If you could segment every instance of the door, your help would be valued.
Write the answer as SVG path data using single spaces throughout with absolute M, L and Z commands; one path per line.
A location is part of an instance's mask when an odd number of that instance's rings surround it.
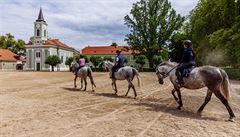
M 40 63 L 37 63 L 37 71 L 40 71 Z

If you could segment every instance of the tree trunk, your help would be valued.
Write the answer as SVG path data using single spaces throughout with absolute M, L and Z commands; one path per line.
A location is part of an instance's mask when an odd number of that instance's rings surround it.
M 52 71 L 54 71 L 54 66 L 52 64 L 51 68 L 52 66 Z

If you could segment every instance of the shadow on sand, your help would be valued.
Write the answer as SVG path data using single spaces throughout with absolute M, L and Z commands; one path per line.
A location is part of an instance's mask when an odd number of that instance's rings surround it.
M 219 121 L 219 119 L 217 118 L 211 117 L 205 116 L 207 115 L 201 116 L 203 115 L 196 113 L 198 112 L 192 112 L 194 111 L 184 109 L 184 107 L 180 110 L 177 109 L 177 103 L 175 103 L 175 100 L 170 98 L 166 99 L 163 99 L 159 98 L 161 99 L 139 99 L 139 101 L 135 103 L 134 103 L 131 105 L 143 106 L 147 107 L 146 110 L 151 111 L 161 112 L 170 114 L 178 117 L 191 118 L 191 119 L 204 120 Z M 192 96 L 193 98 L 195 97 L 193 96 Z M 201 105 L 200 103 L 199 105 Z M 204 111 L 203 112 L 204 114 Z
M 112 98 L 123 98 L 134 99 L 134 97 L 128 96 L 123 96 L 125 95 L 121 96 L 117 95 L 118 94 L 110 93 L 96 93 L 93 95 L 98 96 L 102 96 Z
M 71 88 L 65 87 L 61 87 L 62 89 L 73 92 L 81 91 L 84 92 L 94 92 L 92 90 L 88 90 L 84 91 L 82 89 L 76 88 Z

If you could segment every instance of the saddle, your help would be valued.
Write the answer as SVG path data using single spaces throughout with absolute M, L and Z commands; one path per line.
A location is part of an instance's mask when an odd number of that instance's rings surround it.
M 197 66 L 193 66 L 186 68 L 183 70 L 182 77 L 187 77 L 191 74 L 189 73 Z

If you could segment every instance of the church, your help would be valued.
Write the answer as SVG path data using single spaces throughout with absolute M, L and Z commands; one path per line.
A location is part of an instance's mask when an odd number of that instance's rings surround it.
M 30 45 L 25 45 L 26 49 L 26 70 L 41 71 L 51 71 L 51 66 L 47 64 L 45 64 L 45 60 L 46 60 L 48 56 L 55 55 L 56 55 L 61 59 L 61 63 L 54 67 L 55 72 L 56 71 L 65 71 L 69 70 L 69 66 L 65 65 L 65 61 L 70 57 L 74 57 L 73 56 L 76 51 L 75 49 L 59 41 L 59 39 L 48 39 L 48 25 L 46 21 L 44 19 L 42 9 L 40 8 L 39 14 L 37 19 L 34 23 L 34 34 L 33 39 Z

